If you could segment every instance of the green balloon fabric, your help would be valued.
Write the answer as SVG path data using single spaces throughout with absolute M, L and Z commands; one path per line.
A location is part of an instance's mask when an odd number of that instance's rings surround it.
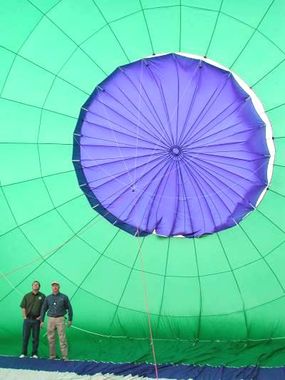
M 62 292 L 69 296 L 74 309 L 74 325 L 68 332 L 71 358 L 119 362 L 182 363 L 238 366 L 247 365 L 281 366 L 285 364 L 285 125 L 285 4 L 283 0 L 51 0 L 10 0 L 1 2 L 0 13 L 0 325 L 0 355 L 18 355 L 21 347 L 21 316 L 19 304 L 23 295 L 29 291 L 33 280 L 40 280 L 42 293 L 49 294 L 51 280 L 60 281 Z M 113 225 L 93 209 L 79 186 L 72 160 L 74 132 L 81 108 L 96 86 L 118 67 L 150 55 L 181 52 L 211 59 L 236 73 L 258 96 L 271 123 L 275 152 L 272 179 L 264 197 L 256 208 L 236 226 L 201 238 L 160 237 L 155 235 L 140 237 L 133 236 Z M 47 355 L 48 349 L 46 337 L 43 330 L 40 347 L 41 355 Z

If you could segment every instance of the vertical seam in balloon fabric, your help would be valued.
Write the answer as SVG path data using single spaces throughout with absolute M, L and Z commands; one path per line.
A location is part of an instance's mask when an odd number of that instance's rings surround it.
M 268 41 L 274 46 L 284 55 L 285 55 L 285 51 L 279 46 L 270 38 L 268 36 L 258 29 L 257 28 L 256 32 Z M 253 30 L 255 29 L 255 27 L 238 18 L 234 17 L 234 16 L 229 14 L 224 11 L 221 11 L 221 15 L 222 14 L 227 17 L 236 21 L 248 27 Z
M 197 270 L 197 274 L 199 289 L 199 311 L 197 323 L 197 328 L 195 341 L 198 342 L 199 342 L 200 338 L 201 328 L 202 316 L 203 306 L 202 287 L 200 273 L 199 265 L 198 260 L 197 250 L 195 238 L 193 240 L 193 245 L 194 249 L 196 266 Z
M 39 110 L 43 109 L 45 111 L 70 118 L 75 119 L 73 120 L 78 120 L 78 118 L 74 116 L 63 113 L 58 111 L 45 108 L 43 108 L 39 106 L 32 104 L 27 103 L 22 101 L 16 100 L 9 98 L 3 97 L 2 95 L 1 99 L 5 100 L 5 101 L 19 104 L 24 105 L 28 107 L 34 108 Z
M 170 246 L 171 240 L 170 242 L 171 237 L 168 237 L 167 245 L 166 258 L 165 266 L 164 270 L 163 281 L 163 285 L 161 295 L 160 305 L 158 315 L 158 319 L 156 329 L 157 327 L 157 331 L 159 331 L 159 328 L 162 315 L 161 315 L 163 304 L 164 299 L 165 287 L 167 277 L 168 263 L 169 258 Z
M 17 226 L 12 228 L 4 233 L 0 235 L 0 237 L 1 237 L 20 227 L 21 227 L 47 214 L 54 211 L 54 208 L 52 208 L 48 210 L 30 219 L 29 219 L 22 223 L 17 223 Z M 79 194 L 73 198 L 58 205 L 57 207 L 60 207 L 65 205 L 69 202 L 84 196 L 84 194 Z M 41 178 L 42 177 L 38 178 L 40 180 Z M 9 186 L 8 184 L 7 187 Z
M 261 208 L 258 208 L 254 207 L 255 210 L 259 213 L 265 218 L 269 221 L 278 229 L 285 234 L 285 232 L 283 228 L 282 228 L 277 224 L 270 218 L 259 209 Z
M 255 34 L 261 24 L 268 13 L 271 7 L 275 1 L 276 0 L 272 0 L 270 4 L 260 20 L 258 24 L 254 29 L 252 33 L 238 55 L 233 62 L 229 68 L 232 69 L 232 68 L 240 57 L 244 51 Z
M 219 10 L 218 10 L 215 22 L 210 39 L 205 53 L 204 56 L 207 57 L 208 55 L 209 50 L 212 43 L 213 38 L 216 30 L 219 18 L 221 14 L 221 10 L 223 5 L 224 0 L 221 0 L 220 3 Z
M 284 195 L 280 193 L 275 190 L 273 190 L 270 188 L 267 189 L 267 190 L 275 193 L 283 197 L 284 197 Z M 274 166 L 278 167 L 285 168 L 285 165 L 278 164 L 274 164 Z
M 92 1 L 94 5 L 100 13 L 106 23 L 106 24 L 116 40 L 122 51 L 129 63 L 130 61 L 130 60 L 125 50 L 122 45 L 117 36 L 114 32 L 113 29 L 110 24 L 107 20 L 104 14 L 101 9 L 95 1 L 96 0 L 92 0 Z
M 51 251 L 52 253 L 48 255 L 49 256 L 45 259 L 43 255 L 33 246 L 28 238 L 22 229 L 19 227 L 21 232 L 29 243 L 35 250 L 39 256 L 39 257 L 43 259 L 39 265 L 37 266 L 30 272 L 19 282 L 16 284 L 15 289 L 24 282 L 27 278 L 31 276 L 43 263 L 45 263 L 50 266 L 57 272 L 59 273 L 60 272 L 47 261 L 53 256 L 63 247 L 74 238 L 74 237 L 94 220 L 99 216 L 97 215 L 89 221 L 82 227 L 77 232 L 76 234 L 72 235 L 63 243 L 59 245 Z M 0 302 L 4 299 L 8 297 L 14 290 L 14 289 L 13 289 L 0 299 Z M 61 275 L 70 281 L 62 272 Z
M 112 237 L 102 252 L 91 267 L 89 271 L 87 273 L 83 278 L 70 298 L 71 299 L 73 299 L 77 293 L 81 288 L 81 287 L 86 280 L 92 272 L 100 260 L 103 258 L 106 251 L 115 239 L 119 233 L 120 232 L 119 228 L 114 235 Z
M 21 296 L 25 295 L 24 294 L 24 293 L 14 286 L 14 284 L 10 281 L 8 276 L 6 276 L 6 274 L 0 270 L 0 279 L 4 278 L 4 279 L 9 285 L 12 289 L 12 292 L 15 291 Z M 2 298 L 1 297 L 0 302 L 4 300 L 6 298 Z
M 34 177 L 32 178 L 23 180 L 0 185 L 3 188 L 16 185 L 23 183 L 25 183 L 40 180 L 42 177 Z M 55 176 L 70 173 L 75 171 L 72 168 L 71 170 L 56 172 L 57 173 L 48 174 L 44 176 L 43 177 L 48 178 L 51 177 Z M 2 236 L 1 233 L 0 236 Z M 36 144 L 35 142 L 34 144 Z
M 44 17 L 44 16 L 43 12 L 42 15 L 39 19 L 35 24 L 22 43 L 18 49 L 17 52 L 13 52 L 15 55 L 12 62 L 10 67 L 8 71 L 4 82 L 2 88 L 0 92 L 0 97 L 2 97 L 2 94 L 6 85 L 7 80 L 14 65 L 15 61 L 17 57 L 18 56 L 22 57 L 19 53 L 32 34 L 37 27 L 40 23 Z M 52 6 L 48 11 L 47 13 L 49 12 L 57 6 L 62 0 L 60 0 Z M 3 47 L 1 48 L 7 49 L 7 50 L 12 52 L 13 51 L 7 48 Z
M 284 198 L 285 198 L 285 195 L 275 190 L 273 190 L 270 186 L 267 190 L 276 194 Z M 285 167 L 284 165 L 280 165 L 276 164 L 274 165 L 280 167 L 284 168 Z M 285 233 L 284 230 L 283 232 Z
M 265 109 L 265 113 L 267 113 L 279 108 L 285 106 L 285 103 L 282 103 L 280 104 L 266 110 Z
M 39 143 L 40 129 L 43 112 L 43 108 L 45 105 L 53 85 L 57 77 L 57 76 L 68 61 L 72 56 L 77 49 L 77 48 L 73 50 L 73 51 L 69 57 L 62 65 L 58 71 L 59 72 L 55 75 L 50 88 L 46 95 L 44 102 L 41 108 L 40 119 L 37 137 L 37 149 L 38 151 L 40 170 L 42 176 L 42 171 L 41 156 L 39 148 Z M 43 182 L 51 202 L 54 207 L 54 209 L 62 220 L 64 222 L 74 235 L 72 236 L 76 236 L 76 235 L 74 231 L 66 220 L 55 205 L 48 188 L 46 183 L 43 177 L 42 178 Z M 47 16 L 47 14 L 42 12 L 41 10 L 28 0 L 33 6 L 37 9 L 55 25 L 58 29 L 78 47 L 86 54 L 84 50 L 77 44 L 76 44 L 74 40 L 69 36 L 55 23 Z M 93 59 L 91 60 L 99 67 Z M 81 240 L 85 242 L 86 241 L 81 239 Z
M 38 21 L 34 26 L 21 45 L 17 51 L 18 52 L 13 52 L 15 54 L 12 62 L 10 66 L 3 84 L 0 93 L 0 97 L 2 97 L 3 92 L 5 88 L 6 84 L 11 72 L 14 65 L 16 59 L 19 54 L 18 54 L 29 38 L 33 32 L 40 23 L 44 16 L 42 15 Z M 12 52 L 12 50 L 9 49 L 1 46 L 3 48 L 7 50 L 8 51 Z M 60 1 L 62 0 L 58 0 Z
M 245 328 L 246 334 L 246 340 L 250 339 L 249 338 L 249 328 L 247 315 L 247 311 L 245 306 L 245 302 L 241 290 L 240 286 L 233 269 L 229 259 L 227 255 L 226 251 L 221 239 L 219 232 L 217 232 L 217 236 L 221 246 L 226 259 L 230 268 L 233 278 L 235 282 L 241 299 L 242 305 L 242 309 L 244 317 Z
M 85 94 L 85 95 L 90 96 L 90 93 L 87 92 L 73 83 L 65 79 L 54 72 L 37 63 L 22 55 L 4 46 L 0 45 L 0 49 L 1 48 L 15 55 L 15 60 L 17 56 L 18 57 L 19 57 L 25 61 L 37 67 L 54 76 L 76 89 L 79 90 Z M 2 94 L 4 90 L 5 84 L 7 81 L 11 70 L 13 65 L 13 63 L 12 63 L 5 80 L 1 93 Z M 1 99 L 6 99 L 4 98 L 0 95 Z
M 39 216 L 36 217 L 20 225 L 16 225 L 18 226 L 12 229 L 15 229 L 20 228 L 20 230 L 23 235 L 29 243 L 38 254 L 43 260 L 39 265 L 22 280 L 16 285 L 15 289 L 24 281 L 34 272 L 44 263 L 45 263 L 52 267 L 55 271 L 59 272 L 55 267 L 51 265 L 48 261 L 54 254 L 65 245 L 70 242 L 73 238 L 77 237 L 81 240 L 85 242 L 86 244 L 88 243 L 77 234 L 81 231 L 100 215 L 98 213 L 96 216 L 89 221 L 81 228 L 76 232 L 73 231 L 73 235 L 69 238 L 62 244 L 59 245 L 59 246 L 52 250 L 53 252 L 45 259 L 44 257 L 33 244 L 24 232 L 21 227 L 23 225 L 30 222 L 30 221 L 38 218 Z M 14 291 L 12 290 L 7 294 L 3 297 L 2 297 L 0 301 L 1 301 L 8 296 Z M 54 210 L 55 209 L 53 209 L 43 213 L 43 215 L 50 212 Z M 67 279 L 68 279 L 65 275 L 61 273 L 61 275 Z M 84 194 L 80 194 L 80 195 L 75 198 L 77 198 L 82 196 Z M 4 197 L 6 198 L 5 194 L 3 193 Z M 12 211 L 11 209 L 12 215 L 14 215 Z M 64 203 L 67 203 L 71 200 L 68 201 Z M 8 206 L 9 208 L 9 202 L 8 204 L 7 202 Z
M 19 229 L 24 238 L 26 239 L 28 243 L 33 249 L 40 257 L 42 260 L 42 261 L 39 266 L 43 264 L 44 262 L 48 262 L 31 241 L 23 230 L 21 225 L 18 224 L 14 213 L 8 201 L 5 193 L 1 186 L 0 187 L 5 200 L 13 218 L 15 222 L 16 226 L 16 227 L 12 229 Z M 34 270 L 26 276 L 20 283 L 13 287 L 15 288 L 13 289 L 0 299 L 0 302 L 13 292 L 15 290 L 17 290 L 18 285 L 22 283 Z M 7 231 L 5 234 L 8 233 Z
M 42 177 L 43 172 L 42 167 L 42 160 L 39 141 L 40 137 L 42 123 L 43 113 L 43 107 L 45 107 L 47 101 L 57 77 L 56 75 L 55 75 L 52 81 L 49 89 L 47 92 L 43 102 L 42 107 L 40 111 L 40 115 L 37 134 L 37 148 L 41 178 L 44 186 L 46 190 L 51 203 L 53 205 L 54 209 L 60 218 L 63 222 L 70 230 L 74 235 L 74 230 L 61 213 L 55 205 L 54 201 L 51 195 L 45 179 L 45 178 Z M 70 54 L 70 55 L 68 59 L 64 62 L 60 68 L 59 67 L 58 73 L 62 72 L 61 71 L 68 61 L 73 54 L 75 50 Z
M 259 83 L 264 79 L 270 74 L 278 68 L 281 64 L 285 62 L 285 58 L 283 59 L 271 69 L 269 70 L 260 78 L 253 84 L 249 87 L 252 89 Z
M 87 52 L 68 35 L 62 28 L 53 21 L 50 17 L 34 4 L 33 4 L 31 0 L 25 0 L 27 1 L 32 5 L 33 5 L 35 9 L 36 9 L 46 17 L 57 29 L 61 31 L 61 33 L 65 35 L 69 40 L 73 42 L 73 44 L 77 46 L 83 53 L 84 54 L 95 64 L 95 66 L 103 72 L 103 74 L 108 75 L 103 69 Z
M 154 340 L 152 327 L 151 318 L 151 313 L 149 308 L 148 297 L 148 293 L 146 280 L 145 276 L 144 263 L 142 252 L 140 250 L 141 266 L 141 271 L 140 271 L 143 284 L 144 292 L 145 307 L 146 311 L 149 329 L 150 339 L 150 344 L 151 346 L 154 363 L 152 364 L 154 364 L 156 379 L 158 379 L 158 372 L 156 356 Z
M 37 138 L 37 148 L 39 157 L 39 161 L 41 176 L 51 202 L 59 216 L 72 232 L 74 235 L 74 230 L 72 229 L 70 225 L 55 206 L 53 199 L 52 199 L 45 181 L 42 176 L 42 172 L 41 159 L 39 147 L 39 139 L 41 120 L 42 120 L 43 108 L 45 104 L 50 92 L 55 80 L 56 80 L 57 76 L 58 75 L 55 75 L 50 88 L 46 95 L 43 105 L 40 109 L 41 110 L 39 126 Z M 32 4 L 36 9 L 40 11 L 41 14 L 43 14 L 43 17 L 47 17 L 62 33 L 70 39 L 78 46 L 67 34 L 52 21 L 50 19 L 47 15 L 47 13 L 42 12 L 39 8 L 35 6 L 32 2 L 28 0 L 30 4 Z M 58 73 L 60 72 L 67 62 L 68 58 L 67 61 L 63 63 L 62 67 L 59 69 Z M 26 234 L 21 230 L 22 232 L 28 241 L 31 243 Z M 72 56 L 76 49 L 75 49 L 69 57 L 69 60 L 71 56 Z M 96 65 L 95 61 L 94 62 Z
M 281 281 L 273 270 L 271 266 L 267 260 L 265 256 L 263 256 L 261 252 L 256 245 L 252 239 L 245 230 L 242 226 L 241 223 L 236 223 L 243 232 L 247 239 L 259 254 L 261 260 L 264 261 L 264 262 L 278 283 L 284 294 L 285 290 L 285 289 L 281 282 Z
M 196 244 L 196 239 L 193 239 L 193 241 L 195 252 L 195 257 L 196 261 L 199 285 L 200 297 L 200 302 L 199 319 L 197 319 L 198 323 L 197 328 L 197 338 L 199 341 L 201 330 L 203 333 L 203 329 L 201 329 L 201 322 L 203 321 L 202 316 L 203 312 L 203 300 L 202 293 L 201 278 L 199 270 L 198 259 Z M 123 332 L 123 329 L 120 321 L 119 320 L 118 310 L 122 309 L 121 308 L 121 302 L 123 298 L 123 296 L 130 283 L 130 280 L 132 273 L 136 270 L 135 265 L 136 260 L 137 262 L 138 254 L 133 265 L 131 269 L 130 268 L 129 276 L 125 284 L 125 287 L 123 292 L 121 295 L 119 303 L 115 304 L 114 302 L 114 307 L 116 307 L 116 311 L 113 317 L 112 323 L 110 327 L 111 329 L 116 316 L 118 317 L 118 325 L 119 323 L 118 330 L 121 326 Z M 170 238 L 168 238 L 168 245 L 166 261 L 165 268 L 165 272 L 163 278 L 164 282 L 163 283 L 163 287 L 162 296 L 158 318 L 158 325 L 161 317 L 161 312 L 163 304 L 164 292 L 165 285 L 167 278 L 166 274 L 167 274 L 168 257 L 170 248 Z M 212 45 L 212 41 L 213 39 L 215 43 L 215 38 L 214 36 L 220 14 L 224 12 L 221 11 L 223 0 L 221 0 L 219 12 L 217 15 L 216 22 L 214 28 L 212 32 L 212 35 L 208 45 L 207 52 L 210 51 L 210 46 Z M 180 20 L 179 29 L 180 27 L 179 34 L 179 50 L 181 50 L 181 41 L 182 35 L 181 37 L 182 30 L 181 32 L 182 26 L 181 24 L 182 20 L 182 7 L 181 0 L 180 0 L 179 5 L 179 14 Z M 46 97 L 43 107 L 35 107 L 41 110 L 40 125 L 39 124 L 38 137 L 39 137 L 40 132 L 40 128 L 42 117 L 43 111 L 45 110 L 44 106 L 46 103 L 53 86 L 54 85 L 52 84 L 50 89 L 47 94 Z M 51 201 L 54 206 L 54 208 L 48 211 L 49 212 L 55 211 L 59 213 L 59 214 L 66 223 L 68 227 L 69 226 L 69 222 L 65 220 L 65 218 L 61 215 L 60 210 L 56 210 L 61 206 L 57 205 L 55 208 L 55 205 L 52 199 L 51 200 Z M 151 38 L 151 35 L 150 35 L 146 18 L 144 10 L 142 6 L 141 0 L 139 0 L 141 5 L 141 10 L 143 14 L 145 22 L 149 35 L 150 42 L 153 49 Z M 107 22 L 105 26 L 109 27 L 115 38 L 117 38 L 117 41 L 123 51 L 123 47 L 111 27 L 111 22 Z M 38 179 L 42 179 L 45 185 L 47 191 L 50 197 L 50 199 L 53 193 L 49 193 L 49 191 L 47 185 L 48 181 L 46 184 L 44 179 L 52 175 L 46 175 L 47 176 L 40 175 L 42 176 Z M 77 286 L 77 288 L 75 292 L 72 296 L 74 298 L 79 289 L 83 292 L 86 290 L 81 288 L 82 284 L 78 285 L 75 284 L 75 288 Z M 197 183 L 198 188 L 201 192 L 201 195 L 204 189 L 202 185 L 204 180 L 206 182 L 204 178 L 199 184 Z M 266 74 L 261 78 L 253 85 L 255 85 L 259 82 L 277 67 L 282 63 L 279 63 L 276 67 Z M 40 145 L 46 143 L 40 143 L 38 138 L 37 144 L 39 159 L 40 161 Z M 72 86 L 74 85 L 70 83 L 61 78 L 56 74 L 52 73 L 55 77 L 53 83 L 56 79 L 57 78 L 63 80 Z M 150 323 L 150 328 L 151 342 L 154 354 L 155 356 L 155 351 L 154 349 L 151 329 L 151 325 Z M 218 234 L 219 239 L 225 255 L 227 259 L 228 259 L 226 251 Z M 199 167 L 201 171 L 207 170 L 203 168 L 204 163 L 203 160 L 200 166 L 197 162 L 197 164 Z M 218 178 L 214 175 L 218 173 L 214 169 L 212 174 L 210 171 L 208 176 L 210 175 L 216 178 Z M 70 227 L 71 231 L 73 231 L 74 235 L 70 238 L 72 239 L 77 236 L 78 231 L 74 233 L 74 230 Z M 182 180 L 182 174 L 180 170 L 180 166 L 179 168 L 178 166 L 179 172 L 177 170 L 177 175 L 176 180 L 178 180 L 178 174 L 180 174 Z M 48 264 L 49 256 L 46 261 L 46 263 L 52 267 L 53 268 L 59 273 L 61 273 L 49 263 Z M 75 198 L 71 199 L 64 203 L 70 203 L 70 205 L 72 205 L 72 201 L 77 198 L 76 196 Z M 152 162 L 156 161 L 155 154 L 157 153 L 152 153 L 151 158 L 155 158 Z M 155 315 L 155 313 L 151 313 L 147 311 L 146 313 L 149 319 L 150 314 L 151 315 Z M 97 214 L 91 221 L 89 221 L 87 225 L 92 222 L 92 220 L 97 218 L 97 217 L 101 215 Z M 179 212 L 179 205 L 177 205 L 176 210 L 176 214 L 180 213 Z M 56 114 L 60 114 L 59 112 L 47 110 L 49 112 L 55 113 Z M 27 237 L 23 231 L 21 231 L 25 237 L 29 242 L 29 238 Z M 78 236 L 78 237 L 88 245 L 90 244 L 85 241 L 85 240 Z M 165 163 L 166 171 L 171 169 L 170 168 L 170 164 L 167 168 Z M 102 254 L 104 257 L 104 252 L 108 249 L 108 245 L 104 250 Z M 155 169 L 154 165 L 151 170 L 153 174 Z M 41 174 L 43 174 L 42 172 L 41 161 L 40 162 L 40 166 Z M 246 311 L 244 307 L 245 318 L 246 316 L 246 312 L 248 312 L 249 308 Z M 200 170 L 196 168 L 192 170 L 198 172 Z M 9 73 L 4 83 L 3 90 L 9 74 Z M 98 296 L 92 293 L 91 293 L 94 297 L 99 298 Z M 234 275 L 235 271 L 231 269 L 232 275 Z M 94 0 L 92 0 L 95 6 L 98 7 Z M 57 143 L 53 145 L 65 145 L 65 144 L 61 144 Z M 36 219 L 45 214 L 46 213 L 44 213 L 34 219 Z M 113 236 L 114 241 L 116 241 L 116 236 L 117 235 Z M 188 316 L 189 315 L 185 315 L 181 317 L 187 318 Z M 163 165 L 164 161 L 162 161 L 159 165 Z M 271 191 L 277 194 L 279 193 L 273 190 Z M 18 56 L 14 56 L 14 62 L 17 57 Z M 45 71 L 49 72 L 48 70 L 42 67 Z M 78 87 L 77 89 L 83 91 L 85 91 Z M 22 103 L 28 106 L 33 106 L 28 104 Z M 41 256 L 40 252 L 35 248 L 38 253 Z M 15 286 L 14 290 L 19 291 Z M 80 197 L 84 195 L 85 194 L 80 194 L 80 196 L 77 196 Z M 143 270 L 143 274 L 146 274 L 145 270 Z M 175 309 L 171 311 L 173 312 L 171 313 L 175 313 Z M 168 317 L 173 318 L 173 314 Z M 154 359 L 154 360 L 156 364 L 156 359 L 154 355 Z M 272 109 L 278 108 L 280 106 L 277 106 Z M 147 220 L 149 221 L 150 217 L 150 213 L 149 216 Z M 54 173 L 56 174 L 51 174 L 53 175 L 57 175 L 59 173 Z M 106 300 L 106 302 L 112 303 L 110 301 Z M 249 333 L 247 328 L 247 330 L 247 337 Z M 205 369 L 203 368 L 202 368 L 200 372 L 201 372 Z M 156 377 L 158 378 L 158 373 L 156 373 Z M 253 34 L 257 31 L 258 26 Z M 12 202 L 11 201 L 11 206 L 14 206 Z M 125 309 L 132 310 L 131 308 L 127 308 Z M 10 72 L 12 68 L 10 66 L 10 68 L 9 72 Z M 136 151 L 136 159 L 137 157 L 137 149 Z M 43 264 L 45 262 L 42 262 L 39 266 Z M 43 18 L 45 14 L 44 13 L 41 19 Z M 272 5 L 274 1 L 275 0 L 273 0 L 271 4 Z M 137 168 L 135 164 L 135 166 L 135 171 Z M 20 183 L 24 182 L 26 181 L 20 181 Z M 200 189 L 200 185 L 202 186 L 202 189 Z M 187 204 L 189 207 L 188 201 L 187 199 Z M 95 212 L 96 211 L 96 207 L 94 207 Z M 261 259 L 263 259 L 264 261 L 264 259 L 261 255 Z M 250 39 L 246 42 L 249 43 Z M 116 141 L 117 146 L 118 146 L 118 142 Z M 56 5 L 61 1 L 63 0 L 60 0 Z M 59 73 L 62 69 L 62 67 L 59 71 Z M 179 105 L 179 99 L 178 101 L 178 107 Z M 129 216 L 132 211 L 132 209 L 129 214 Z M 19 229 L 19 226 L 15 227 Z M 63 243 L 67 245 L 67 242 Z M 241 296 L 242 300 L 243 300 L 242 294 Z M 155 330 L 155 333 L 157 333 L 157 330 Z M 178 111 L 177 113 L 177 118 L 178 116 Z M 72 116 L 64 115 L 70 117 Z M 73 145 L 71 144 L 66 144 L 68 145 Z M 208 164 L 208 162 L 206 166 L 207 168 Z M 210 187 L 211 187 L 209 183 L 208 185 Z M 284 196 L 285 195 L 279 194 L 280 195 Z M 111 241 L 109 244 L 113 243 Z M 94 246 L 92 248 L 95 250 Z M 38 267 L 34 269 L 37 270 Z M 81 295 L 80 293 L 77 297 Z M 36 64 L 32 62 L 33 64 L 38 65 Z M 25 144 L 29 144 L 27 143 L 22 143 Z M 187 161 L 187 158 L 184 159 Z M 126 58 L 127 56 L 125 52 Z M 66 62 L 63 64 L 66 64 L 67 60 Z M 10 101 L 14 101 L 12 100 L 10 99 Z M 137 138 L 137 142 L 138 144 L 138 140 Z M 196 181 L 194 177 L 195 183 Z M 2 187 L 1 185 L 0 183 L 0 187 Z M 8 186 L 10 185 L 6 185 L 4 186 Z M 174 223 L 176 222 L 174 219 Z M 282 230 L 283 232 L 284 234 L 284 230 Z M 238 287 L 238 283 L 236 283 L 237 285 Z M 264 14 L 263 19 L 265 16 Z M 224 20 L 219 19 L 222 21 Z M 30 36 L 32 33 L 31 31 Z M 242 53 L 241 51 L 240 56 Z M 37 65 L 40 67 L 42 66 Z M 223 183 L 225 182 L 220 181 Z M 160 184 L 163 183 L 162 181 Z M 109 212 L 105 213 L 108 214 Z M 21 282 L 22 283 L 25 279 Z M 278 166 L 277 163 L 276 166 Z M 1 190 L 4 191 L 4 189 Z M 6 202 L 8 202 L 7 199 Z M 69 238 L 68 241 L 70 241 Z M 81 45 L 76 45 L 79 46 Z M 75 119 L 77 118 L 72 118 Z M 278 165 L 281 166 L 283 165 Z M 135 180 L 136 182 L 136 177 Z M 31 180 L 26 180 L 29 181 Z M 186 197 L 186 192 L 185 195 Z M 127 207 L 129 206 L 128 204 Z M 213 219 L 213 214 L 212 217 Z M 29 222 L 24 222 L 27 223 Z M 148 221 L 147 224 L 148 226 Z M 32 243 L 31 244 L 33 247 Z M 84 245 L 83 248 L 84 250 Z M 139 255 L 139 250 L 138 253 Z M 88 273 L 87 276 L 88 278 Z M 185 334 L 185 329 L 184 332 Z M 21 230 L 21 226 L 20 229 Z
M 147 31 L 150 44 L 153 56 L 154 55 L 155 55 L 153 44 L 149 28 L 148 23 L 146 17 L 144 8 L 143 8 L 141 0 L 139 0 L 140 5 L 144 20 Z
M 116 303 L 116 307 L 110 324 L 109 329 L 109 334 L 112 335 L 112 330 L 114 322 L 121 304 L 122 298 L 123 300 L 124 295 L 129 283 L 129 281 L 133 272 L 133 270 L 136 264 L 140 254 L 145 238 L 146 237 L 142 237 L 141 240 L 140 242 L 139 240 L 139 245 L 135 258 L 131 267 L 130 268 L 129 273 L 126 280 L 124 287 L 121 293 L 121 295 L 119 299 Z
M 3 141 L 5 142 L 0 142 L 1 145 L 33 145 L 37 145 L 37 143 L 35 142 L 28 142 L 10 141 Z M 42 142 L 38 145 L 45 145 L 50 146 L 48 145 L 63 146 L 73 146 L 73 144 L 72 143 L 68 143 L 52 142 Z M 40 178 L 42 178 L 41 176 Z M 23 182 L 22 180 L 21 182 Z

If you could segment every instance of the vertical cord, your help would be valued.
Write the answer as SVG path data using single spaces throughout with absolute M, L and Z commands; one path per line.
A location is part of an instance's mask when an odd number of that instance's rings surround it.
M 155 377 L 157 379 L 159 379 L 158 374 L 158 369 L 156 357 L 155 347 L 153 337 L 153 333 L 151 324 L 151 320 L 149 306 L 147 290 L 147 286 L 145 277 L 144 266 L 143 256 L 141 251 L 141 247 L 142 245 L 140 243 L 139 248 L 139 254 L 141 261 L 141 273 L 143 285 L 144 293 L 145 308 L 147 313 L 150 338 L 150 342 L 152 350 L 153 360 L 154 361 Z M 139 234 L 137 236 L 139 239 Z

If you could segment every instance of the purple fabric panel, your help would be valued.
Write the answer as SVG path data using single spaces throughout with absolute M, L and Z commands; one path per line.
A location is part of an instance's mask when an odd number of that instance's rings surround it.
M 118 224 L 123 223 L 141 231 L 167 236 L 179 235 L 190 236 L 199 236 L 228 228 L 241 220 L 250 211 L 267 184 L 267 168 L 269 157 L 265 136 L 265 125 L 255 110 L 250 97 L 238 84 L 232 74 L 205 62 L 172 54 L 137 61 L 119 68 L 98 86 L 84 107 L 86 111 L 80 126 L 80 163 L 85 179 L 82 189 L 93 193 L 97 203 L 111 214 L 118 220 Z

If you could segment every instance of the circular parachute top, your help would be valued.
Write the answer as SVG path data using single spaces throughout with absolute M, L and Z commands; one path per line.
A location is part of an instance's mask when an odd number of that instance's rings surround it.
M 249 94 L 242 88 L 231 73 L 204 61 L 173 54 L 140 60 L 119 68 L 98 86 L 82 108 L 74 136 L 74 161 L 80 185 L 93 208 L 114 224 L 138 236 L 153 233 L 164 236 L 200 236 L 218 231 L 235 225 L 250 211 L 255 207 L 260 195 L 268 183 L 267 174 L 269 155 L 266 140 L 266 125 L 255 109 Z
M 10 0 L 1 2 L 0 29 L 0 355 L 18 355 L 22 328 L 18 304 L 35 279 L 40 280 L 42 293 L 49 294 L 51 280 L 58 279 L 63 293 L 68 295 L 74 308 L 73 328 L 69 329 L 70 358 L 127 363 L 134 362 L 181 363 L 236 366 L 284 366 L 285 308 L 285 91 L 285 2 L 281 0 L 117 0 Z M 41 356 L 48 356 L 46 338 L 41 336 Z

